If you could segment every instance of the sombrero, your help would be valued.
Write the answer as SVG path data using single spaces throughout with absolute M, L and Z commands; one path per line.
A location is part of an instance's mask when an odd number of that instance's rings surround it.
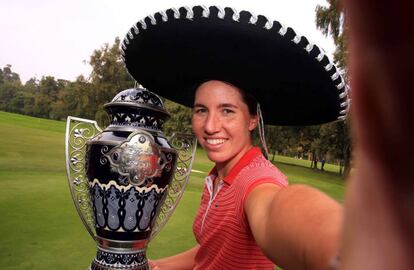
M 297 35 L 293 29 L 261 15 L 257 16 L 247 11 L 239 12 L 233 8 L 194 6 L 168 9 L 146 17 L 134 24 L 122 42 L 122 57 L 129 74 L 145 88 L 178 103 L 192 107 L 195 89 L 199 84 L 208 80 L 221 80 L 232 84 L 251 94 L 259 101 L 266 124 L 281 125 L 312 125 L 346 119 L 350 104 L 347 87 L 340 73 L 320 48 L 310 42 L 303 36 Z

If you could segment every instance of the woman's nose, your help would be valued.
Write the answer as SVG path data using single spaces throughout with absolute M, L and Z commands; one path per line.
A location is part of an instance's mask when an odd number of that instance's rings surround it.
M 220 119 L 214 114 L 209 114 L 206 120 L 205 127 L 205 132 L 208 134 L 212 134 L 216 133 L 220 131 L 221 123 Z

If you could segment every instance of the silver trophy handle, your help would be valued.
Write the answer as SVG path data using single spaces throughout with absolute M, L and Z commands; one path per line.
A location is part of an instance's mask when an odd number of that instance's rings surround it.
M 94 137 L 99 133 L 102 132 L 96 121 L 68 116 L 67 120 L 65 142 L 66 170 L 67 174 L 67 178 L 73 201 L 76 209 L 85 227 L 94 240 L 96 241 L 95 224 L 93 210 L 91 204 L 88 181 L 85 168 L 86 162 L 86 145 L 87 141 Z
M 167 189 L 167 195 L 164 204 L 162 205 L 153 227 L 150 238 L 153 239 L 161 230 L 167 222 L 177 206 L 184 192 L 185 187 L 187 186 L 197 147 L 197 140 L 194 135 L 181 133 L 174 133 L 168 140 L 177 152 L 177 162 L 173 178 Z

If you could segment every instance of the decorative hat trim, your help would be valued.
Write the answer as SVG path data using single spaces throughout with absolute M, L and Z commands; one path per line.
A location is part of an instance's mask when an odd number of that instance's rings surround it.
M 201 17 L 208 18 L 215 14 L 219 19 L 223 19 L 227 16 L 232 18 L 233 21 L 238 22 L 242 13 L 248 13 L 250 16 L 249 23 L 260 27 L 258 24 L 259 20 L 262 27 L 268 30 L 276 30 L 279 35 L 284 36 L 288 35 L 294 37 L 290 40 L 309 54 L 310 54 L 316 50 L 320 53 L 314 58 L 323 65 L 326 71 L 330 72 L 333 68 L 336 71 L 331 75 L 331 79 L 338 90 L 338 95 L 340 100 L 346 99 L 339 105 L 344 109 L 340 111 L 337 120 L 346 120 L 351 102 L 349 95 L 349 89 L 340 73 L 326 55 L 323 50 L 316 45 L 308 41 L 306 37 L 296 34 L 292 28 L 286 27 L 279 22 L 262 15 L 257 16 L 251 12 L 247 11 L 242 11 L 240 12 L 234 8 L 228 7 L 223 8 L 219 6 L 213 6 L 207 7 L 203 5 L 199 6 L 193 6 L 191 7 L 185 6 L 177 8 L 172 8 L 157 12 L 144 18 L 136 23 L 129 31 L 125 37 L 121 45 L 121 56 L 125 64 L 125 55 L 126 47 L 134 38 L 147 29 L 148 24 L 155 25 L 164 23 L 174 19 L 184 19 L 193 20 L 195 7 L 202 8 Z M 216 8 L 219 12 L 211 12 L 212 8 Z

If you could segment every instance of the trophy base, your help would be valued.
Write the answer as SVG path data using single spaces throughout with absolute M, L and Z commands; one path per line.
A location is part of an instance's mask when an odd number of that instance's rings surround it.
M 116 270 L 120 269 L 125 270 L 151 270 L 150 266 L 146 257 L 146 250 L 144 249 L 125 252 L 123 249 L 124 252 L 105 251 L 98 248 L 96 257 L 93 261 L 88 270 Z

